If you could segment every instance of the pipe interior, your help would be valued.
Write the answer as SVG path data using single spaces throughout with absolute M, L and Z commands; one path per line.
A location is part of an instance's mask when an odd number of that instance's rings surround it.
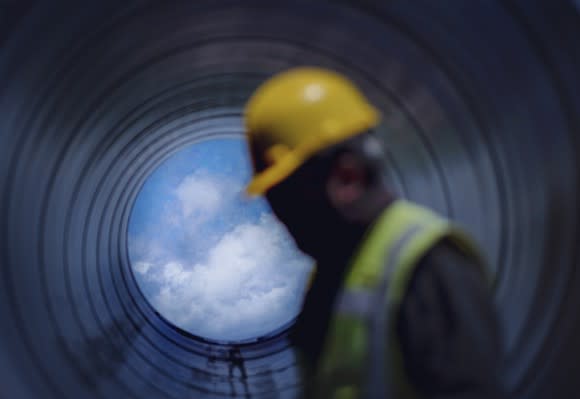
M 522 1 L 454 2 L 454 7 L 443 7 L 427 2 L 295 1 L 275 4 L 263 1 L 131 2 L 0 2 L 0 21 L 8 21 L 0 31 L 0 315 L 4 321 L 0 342 L 0 372 L 9 397 L 107 398 L 300 397 L 302 380 L 285 328 L 261 340 L 240 345 L 243 365 L 228 358 L 229 346 L 185 335 L 157 314 L 141 293 L 133 277 L 127 251 L 127 224 L 136 195 L 150 172 L 179 149 L 203 139 L 242 136 L 242 106 L 254 88 L 269 75 L 296 65 L 318 65 L 345 73 L 356 82 L 384 114 L 378 134 L 387 148 L 390 164 L 385 172 L 398 195 L 435 209 L 464 225 L 484 250 L 495 281 L 494 294 L 501 318 L 506 352 L 504 383 L 515 398 L 538 398 L 576 391 L 579 384 L 570 376 L 578 354 L 578 241 L 580 52 L 574 38 L 580 37 L 579 15 L 572 2 L 555 4 Z

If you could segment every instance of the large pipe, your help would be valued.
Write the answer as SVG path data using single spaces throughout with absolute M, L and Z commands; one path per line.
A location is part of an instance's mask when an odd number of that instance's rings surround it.
M 386 114 L 380 132 L 390 155 L 388 175 L 400 195 L 430 206 L 466 225 L 486 252 L 495 280 L 495 297 L 501 315 L 506 353 L 504 382 L 514 398 L 570 397 L 580 386 L 572 371 L 579 354 L 580 336 L 577 306 L 580 302 L 578 266 L 580 89 L 579 15 L 574 2 L 516 1 L 389 2 L 369 1 L 196 1 L 154 2 L 137 0 L 85 2 L 0 2 L 0 297 L 0 372 L 3 398 L 110 398 L 293 397 L 301 395 L 300 374 L 285 330 L 240 347 L 242 361 L 231 361 L 229 346 L 204 341 L 176 330 L 152 309 L 137 287 L 127 256 L 126 236 L 128 219 L 136 194 L 150 172 L 175 151 L 202 138 L 241 134 L 241 106 L 253 88 L 264 78 L 289 66 L 306 64 L 326 66 L 349 74 Z

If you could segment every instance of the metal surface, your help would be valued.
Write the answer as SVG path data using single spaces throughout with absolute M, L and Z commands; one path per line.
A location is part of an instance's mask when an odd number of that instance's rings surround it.
M 241 134 L 241 105 L 259 81 L 274 72 L 297 64 L 322 65 L 348 73 L 386 114 L 380 133 L 388 147 L 390 159 L 389 177 L 399 194 L 446 214 L 466 225 L 486 251 L 496 278 L 496 300 L 501 313 L 507 353 L 504 378 L 514 398 L 568 397 L 580 387 L 573 373 L 580 349 L 578 249 L 580 71 L 580 19 L 572 1 L 454 1 L 442 3 L 422 0 L 411 2 L 311 2 L 200 1 L 160 2 L 132 1 L 2 3 L 0 37 L 0 363 L 1 397 L 27 398 L 115 398 L 292 397 L 300 393 L 299 371 L 284 333 L 236 349 L 206 342 L 180 333 L 156 314 L 141 294 L 131 273 L 126 246 L 127 222 L 134 198 L 148 173 L 177 149 L 202 138 Z

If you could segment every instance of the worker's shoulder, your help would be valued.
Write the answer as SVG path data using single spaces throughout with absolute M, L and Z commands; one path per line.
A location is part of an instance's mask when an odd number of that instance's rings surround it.
M 467 280 L 485 283 L 485 277 L 481 270 L 477 259 L 468 255 L 451 241 L 447 239 L 443 239 L 432 247 L 421 259 L 418 263 L 413 280 L 419 279 L 421 277 L 434 279 L 445 285 L 450 284 L 456 285 L 459 280 Z

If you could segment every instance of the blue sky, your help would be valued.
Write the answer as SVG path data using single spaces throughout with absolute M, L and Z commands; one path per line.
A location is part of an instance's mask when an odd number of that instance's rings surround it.
M 158 311 L 177 326 L 197 335 L 220 340 L 242 340 L 266 334 L 289 321 L 298 313 L 312 261 L 297 250 L 292 239 L 283 226 L 273 216 L 267 203 L 263 198 L 249 199 L 241 192 L 250 177 L 250 165 L 244 140 L 230 138 L 200 142 L 178 152 L 157 168 L 144 184 L 133 208 L 129 226 L 129 252 L 135 276 L 143 292 Z

